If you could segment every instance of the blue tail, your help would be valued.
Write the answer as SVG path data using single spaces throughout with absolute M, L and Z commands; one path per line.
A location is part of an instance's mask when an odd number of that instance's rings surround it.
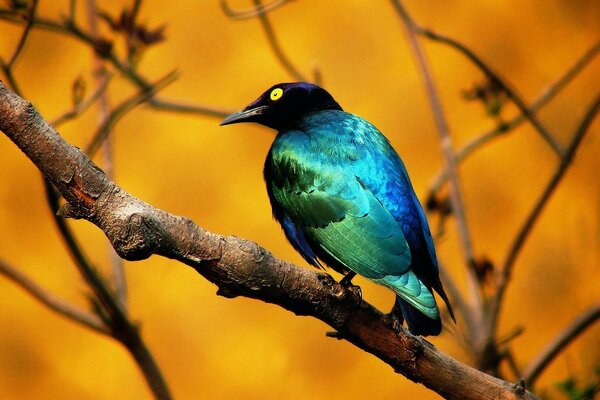
M 426 336 L 432 335 L 435 336 L 440 334 L 442 327 L 441 319 L 439 317 L 433 319 L 425 315 L 417 309 L 402 299 L 398 296 L 396 296 L 396 302 L 392 311 L 392 313 L 401 321 L 406 320 L 410 332 L 415 335 Z

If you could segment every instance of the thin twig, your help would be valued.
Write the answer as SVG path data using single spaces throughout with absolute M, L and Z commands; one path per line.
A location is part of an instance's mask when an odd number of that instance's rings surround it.
M 5 64 L 5 68 L 9 69 L 13 68 L 22 51 L 30 33 L 34 23 L 34 16 L 37 8 L 38 0 L 33 0 L 31 3 L 30 9 L 28 13 L 26 25 L 25 26 L 19 41 L 12 55 L 9 59 L 9 61 Z
M 591 307 L 579 316 L 570 324 L 554 337 L 550 342 L 528 365 L 525 369 L 523 376 L 527 383 L 528 387 L 532 387 L 537 379 L 544 370 L 556 357 L 562 351 L 580 334 L 600 318 L 600 302 Z
M 229 115 L 231 111 L 204 105 L 184 104 L 157 98 L 152 98 L 148 103 L 153 107 L 157 109 L 219 118 Z M 94 48 L 95 42 L 93 38 L 79 27 L 74 21 L 59 22 L 46 18 L 38 17 L 34 17 L 34 27 L 51 31 L 73 37 L 88 46 Z M 123 64 L 112 51 L 106 55 L 105 60 L 121 73 L 127 79 L 141 89 L 148 89 L 151 84 L 148 80 L 132 68 Z M 0 9 L 0 19 L 12 23 L 22 24 L 24 22 L 11 11 Z M 9 84 L 12 88 L 13 86 L 9 78 Z
M 150 98 L 157 92 L 176 80 L 178 75 L 175 70 L 159 80 L 146 89 L 141 90 L 137 93 L 122 102 L 112 110 L 108 117 L 104 120 L 103 124 L 97 129 L 85 151 L 89 156 L 90 158 L 93 157 L 116 123 L 133 108 Z
M 478 56 L 471 50 L 461 43 L 456 40 L 435 32 L 430 29 L 419 26 L 413 23 L 413 28 L 415 32 L 427 38 L 447 45 L 457 50 L 465 56 L 471 61 L 493 82 L 500 86 L 505 93 L 513 102 L 520 111 L 530 122 L 559 157 L 564 151 L 561 145 L 556 139 L 542 124 L 537 118 L 526 103 L 511 86 L 508 82 L 501 78 L 499 74 L 495 72 Z
M 170 400 L 171 396 L 167 385 L 157 364 L 142 339 L 137 326 L 129 320 L 125 312 L 118 301 L 90 261 L 64 218 L 58 215 L 59 211 L 59 194 L 48 180 L 44 179 L 46 190 L 47 198 L 53 212 L 53 219 L 80 273 L 99 301 L 108 315 L 108 321 L 111 335 L 124 344 L 136 361 L 156 399 L 163 400 Z
M 533 113 L 537 112 L 547 104 L 590 63 L 600 52 L 600 42 L 597 42 L 591 47 L 555 82 L 545 89 L 531 105 L 530 110 Z M 470 141 L 457 151 L 455 156 L 458 164 L 465 160 L 481 147 L 493 139 L 508 133 L 520 125 L 527 120 L 524 114 L 520 113 L 508 122 L 501 124 L 490 130 L 481 134 Z M 440 189 L 447 179 L 447 175 L 446 170 L 441 170 L 435 178 L 430 188 L 430 197 L 435 195 Z
M 134 24 L 137 17 L 139 13 L 139 11 L 141 7 L 142 0 L 133 0 L 133 3 L 131 11 L 131 23 Z
M 267 13 L 276 9 L 293 0 L 274 0 L 268 4 L 264 5 L 257 6 L 251 9 L 245 10 L 236 10 L 231 8 L 226 0 L 221 0 L 220 3 L 223 11 L 225 15 L 231 19 L 241 20 L 246 19 L 250 19 L 258 16 L 261 14 Z
M 83 100 L 75 105 L 72 109 L 67 111 L 53 120 L 51 121 L 51 125 L 55 127 L 55 128 L 70 120 L 76 118 L 82 114 L 90 108 L 107 89 L 112 75 L 105 75 L 102 79 L 101 85 L 99 84 L 94 92 L 88 98 Z
M 287 72 L 295 79 L 299 81 L 305 81 L 307 80 L 292 63 L 285 54 L 276 36 L 272 26 L 266 13 L 263 11 L 257 14 L 262 27 L 266 35 L 269 44 L 276 58 Z M 254 3 L 257 9 L 263 8 L 261 0 L 254 0 Z
M 452 141 L 439 97 L 433 83 L 433 78 L 424 54 L 418 41 L 414 30 L 416 26 L 404 7 L 399 0 L 391 0 L 405 26 L 411 46 L 415 55 L 423 78 L 440 139 L 440 144 L 445 160 L 445 167 L 449 174 L 450 190 L 450 199 L 453 213 L 456 219 L 458 231 L 463 253 L 467 267 L 469 292 L 473 305 L 472 310 L 474 321 L 481 321 L 481 296 L 476 275 L 473 268 L 474 260 L 472 244 L 461 196 L 458 174 L 452 147 Z M 475 339 L 477 331 L 471 331 Z M 472 326 L 478 326 L 477 322 Z
M 8 61 L 4 62 L 2 58 L 0 58 L 0 65 L 10 85 L 17 94 L 21 94 L 21 91 L 15 78 L 14 79 L 13 69 L 18 59 L 24 48 L 26 42 L 33 27 L 38 0 L 33 0 L 30 7 L 24 28 L 18 43 Z
M 154 97 L 147 102 L 153 108 L 162 111 L 175 112 L 191 114 L 196 114 L 220 118 L 223 118 L 231 114 L 235 110 L 219 109 L 218 108 L 189 104 L 184 104 L 171 101 L 167 101 Z
M 579 146 L 597 114 L 600 112 L 600 93 L 587 110 L 575 132 L 570 143 L 561 159 L 560 163 L 544 190 L 528 215 L 517 233 L 509 250 L 507 256 L 499 273 L 496 295 L 492 302 L 490 323 L 492 324 L 492 331 L 495 330 L 498 315 L 501 303 L 515 262 L 532 229 L 539 218 L 543 210 L 564 176 L 570 165 Z
M 110 331 L 97 316 L 70 304 L 47 291 L 17 269 L 0 259 L 0 273 L 10 280 L 14 282 L 40 302 L 52 310 L 99 333 L 110 335 Z
M 117 297 L 121 303 L 125 311 L 127 311 L 127 286 L 123 263 L 123 260 L 117 256 L 113 248 L 107 242 L 107 249 L 109 261 L 111 268 L 111 280 Z M 108 177 L 112 179 L 114 172 L 113 154 L 112 143 L 108 136 L 103 142 L 101 147 L 102 153 L 102 165 L 104 170 Z M 90 34 L 97 41 L 100 37 L 97 21 L 98 17 L 96 0 L 86 0 L 86 11 Z M 109 118 L 111 113 L 108 98 L 105 91 L 102 91 L 97 103 L 98 107 L 98 122 L 99 126 L 104 126 Z M 93 73 L 96 79 L 96 85 L 101 88 L 103 84 L 103 78 L 107 73 L 104 63 L 100 56 L 94 51 L 93 56 L 94 69 Z M 135 0 L 132 13 L 132 23 L 139 9 L 141 0 Z

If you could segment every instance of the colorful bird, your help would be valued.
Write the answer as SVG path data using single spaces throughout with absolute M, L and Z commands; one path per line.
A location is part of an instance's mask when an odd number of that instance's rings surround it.
M 344 275 L 341 284 L 349 285 L 356 273 L 396 292 L 396 303 L 392 312 L 401 322 L 405 319 L 411 333 L 424 336 L 440 334 L 442 326 L 439 311 L 433 295 L 433 289 L 442 297 L 452 318 L 454 314 L 440 280 L 434 244 L 425 215 L 414 191 L 404 164 L 389 142 L 377 128 L 364 119 L 344 111 L 328 92 L 316 85 L 300 82 L 274 85 L 246 108 L 227 117 L 220 125 L 253 121 L 279 131 L 265 161 L 264 176 L 274 216 L 281 225 L 288 240 L 309 264 L 320 268 L 322 262 Z

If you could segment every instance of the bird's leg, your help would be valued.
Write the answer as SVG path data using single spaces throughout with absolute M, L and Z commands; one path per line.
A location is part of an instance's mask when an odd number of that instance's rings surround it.
M 399 300 L 396 300 L 392 309 L 387 315 L 390 319 L 391 327 L 394 332 L 398 333 L 402 330 L 402 326 L 404 321 L 403 315 L 400 308 L 398 301 Z
M 360 287 L 360 286 L 352 284 L 352 279 L 356 276 L 356 272 L 352 271 L 348 271 L 340 281 L 339 283 L 344 287 L 350 290 L 357 295 L 360 301 L 361 303 L 362 301 L 362 291 Z
M 356 272 L 352 271 L 348 271 L 339 283 L 344 287 L 353 286 L 351 282 L 354 277 L 356 276 Z

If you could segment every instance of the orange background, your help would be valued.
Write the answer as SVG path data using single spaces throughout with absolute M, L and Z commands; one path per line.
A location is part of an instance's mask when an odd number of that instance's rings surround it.
M 143 335 L 159 363 L 176 398 L 305 399 L 309 398 L 434 399 L 439 396 L 393 372 L 388 365 L 344 342 L 324 337 L 328 327 L 312 318 L 299 318 L 277 307 L 246 299 L 228 300 L 215 295 L 216 288 L 190 268 L 165 258 L 153 257 L 147 261 L 125 264 L 130 292 L 130 314 L 142 324 Z M 247 125 L 219 128 L 217 118 L 172 114 L 141 106 L 126 116 L 112 132 L 117 183 L 132 194 L 164 210 L 189 217 L 210 231 L 252 239 L 284 259 L 306 265 L 287 243 L 272 217 L 260 171 L 274 134 L 263 127 Z M 319 65 L 327 88 L 345 109 L 369 119 L 388 136 L 408 167 L 416 190 L 421 199 L 442 163 L 439 144 L 425 93 L 401 24 L 390 3 L 342 0 L 292 2 L 270 15 L 285 52 L 305 75 L 310 76 L 311 65 Z M 500 335 L 522 325 L 526 331 L 512 343 L 516 358 L 522 368 L 568 322 L 600 298 L 600 263 L 600 121 L 596 121 L 582 144 L 573 165 L 539 221 L 518 260 L 501 315 Z M 0 278 L 0 398 L 44 399 L 60 395 L 61 399 L 150 398 L 150 393 L 129 354 L 115 342 L 54 315 L 6 279 Z M 416 21 L 464 42 L 507 78 L 529 102 L 571 66 L 600 36 L 600 3 L 593 1 L 406 1 Z M 163 97 L 236 110 L 249 103 L 273 83 L 292 80 L 274 59 L 257 20 L 231 21 L 224 16 L 217 1 L 171 2 L 144 1 L 139 19 L 152 27 L 166 23 L 167 41 L 150 49 L 141 62 L 141 72 L 155 80 L 176 67 L 181 78 L 161 93 Z M 461 166 L 461 179 L 476 255 L 502 262 L 515 233 L 556 167 L 557 159 L 533 129 L 525 125 L 479 152 Z M 86 308 L 85 289 L 53 227 L 38 171 L 4 135 L 0 139 L 0 256 L 57 295 Z M 91 51 L 63 35 L 35 30 L 15 71 L 24 93 L 48 120 L 70 108 L 70 86 L 77 75 L 86 78 L 91 93 Z M 480 73 L 457 52 L 437 43 L 424 42 L 457 147 L 494 125 L 479 103 L 465 103 L 460 92 L 483 79 Z M 598 59 L 539 114 L 543 122 L 566 145 L 587 106 L 600 89 L 600 63 Z M 563 353 L 544 374 L 539 385 L 555 395 L 554 383 L 572 374 L 587 382 L 600 361 L 600 326 L 593 327 Z M 85 221 L 71 221 L 96 264 L 107 266 L 107 246 L 100 231 Z M 452 221 L 444 239 L 438 243 L 438 254 L 464 290 L 459 246 Z M 70 142 L 83 148 L 96 127 L 95 109 L 78 121 L 60 127 L 61 134 Z M 392 306 L 391 293 L 358 278 L 366 299 L 386 311 Z M 0 22 L 0 54 L 8 58 L 19 37 L 20 27 Z M 453 357 L 468 362 L 468 356 L 448 333 L 430 340 Z M 116 76 L 108 94 L 113 105 L 133 92 L 125 79 Z M 40 1 L 40 14 L 57 18 L 66 13 L 68 1 Z M 101 7 L 116 16 L 128 2 L 101 1 Z M 234 7 L 249 8 L 252 1 L 232 1 Z M 510 105 L 504 113 L 507 119 L 516 112 Z M 82 9 L 78 20 L 85 25 Z

